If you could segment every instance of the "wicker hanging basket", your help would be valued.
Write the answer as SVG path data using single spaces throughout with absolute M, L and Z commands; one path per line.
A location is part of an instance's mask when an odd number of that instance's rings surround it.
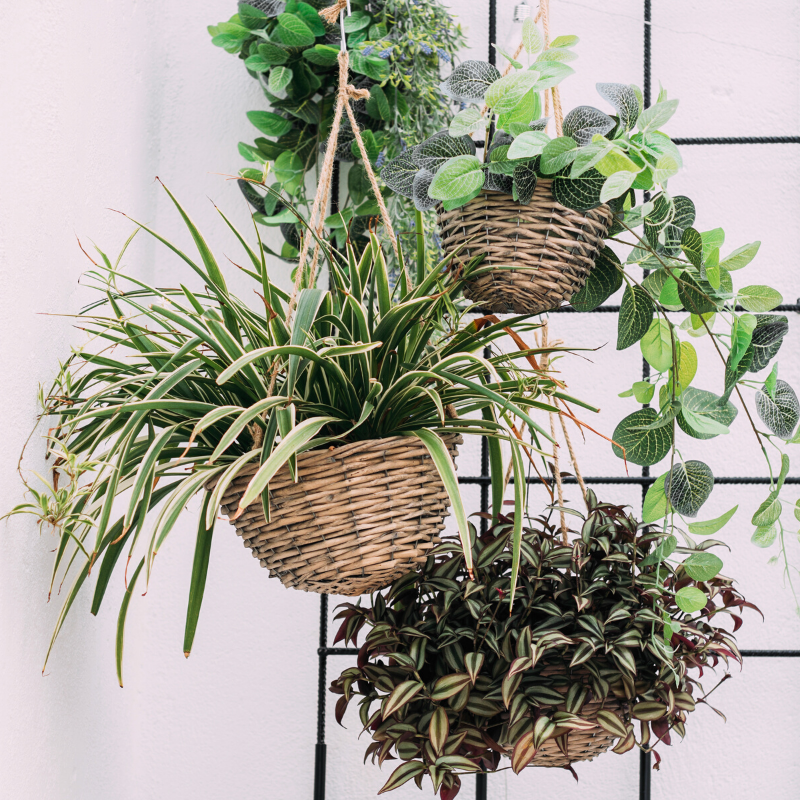
M 293 483 L 287 466 L 282 467 L 269 484 L 271 522 L 265 521 L 261 502 L 255 502 L 232 523 L 255 558 L 286 586 L 326 594 L 357 595 L 378 591 L 426 560 L 428 550 L 438 543 L 450 502 L 427 448 L 416 438 L 397 436 L 305 452 L 298 456 L 298 481 Z M 250 479 L 258 467 L 254 464 L 241 472 L 226 491 L 221 504 L 222 513 L 232 516 Z M 462 437 L 451 435 L 443 437 L 453 459 Z
M 567 741 L 567 755 L 560 749 L 554 739 L 549 739 L 544 742 L 529 766 L 538 767 L 566 767 L 573 763 L 592 760 L 612 747 L 618 738 L 597 724 L 592 730 L 570 730 Z M 625 718 L 625 706 L 620 700 L 611 695 L 600 700 L 593 698 L 584 703 L 580 711 L 581 718 L 594 722 L 599 711 L 604 709 L 614 713 L 621 718 Z M 540 674 L 551 676 L 558 675 L 564 678 L 563 687 L 556 685 L 554 688 L 566 697 L 571 684 L 580 679 L 589 685 L 589 672 L 580 668 L 569 670 L 567 664 L 549 665 Z M 565 712 L 565 705 L 559 705 L 556 710 Z
M 469 259 L 485 254 L 481 267 L 496 267 L 492 271 L 483 273 L 467 284 L 465 296 L 491 313 L 537 314 L 558 308 L 582 288 L 600 250 L 614 215 L 606 204 L 586 212 L 577 212 L 558 203 L 551 192 L 552 181 L 539 179 L 530 205 L 522 205 L 503 193 L 486 191 L 462 207 L 451 211 L 440 211 L 438 219 L 444 251 L 448 253 L 467 242 L 460 252 L 462 258 Z

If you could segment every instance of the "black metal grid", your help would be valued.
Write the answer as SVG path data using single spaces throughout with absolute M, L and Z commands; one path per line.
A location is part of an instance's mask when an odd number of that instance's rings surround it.
M 325 732 L 327 688 L 327 657 L 358 654 L 358 648 L 327 647 L 328 607 L 328 595 L 320 595 L 319 643 L 317 651 L 319 662 L 318 677 L 317 736 L 315 755 L 314 800 L 325 800 L 326 786 L 326 755 Z M 800 136 L 764 136 L 751 137 L 674 138 L 676 145 L 703 145 L 800 144 Z M 644 0 L 643 51 L 643 91 L 645 108 L 651 106 L 651 48 L 652 38 L 651 15 L 651 0 Z M 488 513 L 490 484 L 488 447 L 484 438 L 481 443 L 481 474 L 477 476 L 458 476 L 460 485 L 480 485 L 480 510 Z M 643 467 L 641 476 L 595 476 L 583 477 L 586 483 L 617 485 L 624 484 L 641 485 L 642 501 L 647 490 L 656 479 L 650 476 L 648 467 Z M 651 755 L 640 750 L 639 773 L 639 800 L 651 800 Z M 489 0 L 488 50 L 489 62 L 495 64 L 496 54 L 492 43 L 496 41 L 497 15 L 496 0 Z M 741 650 L 743 657 L 786 658 L 800 658 L 800 650 Z M 715 484 L 725 485 L 769 484 L 768 477 L 715 477 Z M 476 775 L 476 800 L 487 800 L 487 773 Z M 604 305 L 591 312 L 578 312 L 572 308 L 564 308 L 559 311 L 570 313 L 611 313 L 620 311 L 617 305 Z M 336 163 L 332 191 L 332 205 L 338 206 L 338 163 Z M 775 311 L 800 312 L 800 298 L 797 303 L 778 306 Z M 650 375 L 649 365 L 643 358 L 643 379 Z M 800 477 L 787 477 L 786 484 L 800 484 Z M 480 524 L 482 531 L 486 529 L 487 521 L 481 518 Z M 565 483 L 576 483 L 575 478 L 567 478 Z M 528 483 L 537 482 L 529 477 Z

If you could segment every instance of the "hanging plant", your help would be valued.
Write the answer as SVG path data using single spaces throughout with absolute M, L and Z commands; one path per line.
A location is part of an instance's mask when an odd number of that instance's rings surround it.
M 265 307 L 259 313 L 232 294 L 206 241 L 170 194 L 201 256 L 195 260 L 144 225 L 137 225 L 177 255 L 202 282 L 203 289 L 159 289 L 124 273 L 120 265 L 129 242 L 114 262 L 104 255 L 88 275 L 99 296 L 79 317 L 93 339 L 64 362 L 51 390 L 42 396 L 42 416 L 52 416 L 53 469 L 70 483 L 40 493 L 11 513 L 33 513 L 60 535 L 52 581 L 73 579 L 53 639 L 90 574 L 97 575 L 91 611 L 98 612 L 115 568 L 124 560 L 127 585 L 119 620 L 118 670 L 127 608 L 137 578 L 149 583 L 156 557 L 192 496 L 202 496 L 183 651 L 190 653 L 201 604 L 216 511 L 221 503 L 262 565 L 287 585 L 323 592 L 355 594 L 380 588 L 424 561 L 450 504 L 465 544 L 469 533 L 452 457 L 460 435 L 488 436 L 492 463 L 499 463 L 501 440 L 510 443 L 516 484 L 524 485 L 522 450 L 513 418 L 539 443 L 551 437 L 530 415 L 554 410 L 558 398 L 587 407 L 536 367 L 536 354 L 565 348 L 527 348 L 519 334 L 538 328 L 519 319 L 463 318 L 453 302 L 464 280 L 444 262 L 414 285 L 403 279 L 391 290 L 383 252 L 374 236 L 358 261 L 352 248 L 340 255 L 321 239 L 315 240 L 331 267 L 331 291 L 313 288 L 314 275 L 298 269 L 298 293 L 289 296 L 270 280 L 263 251 L 251 248 L 223 216 L 243 246 L 248 264 L 240 270 L 252 279 Z M 516 353 L 481 355 L 510 330 L 521 347 Z M 504 471 L 498 467 L 493 478 L 493 497 L 502 497 Z
M 542 516 L 522 533 L 522 561 L 515 600 L 509 600 L 514 583 L 509 542 L 514 520 L 504 516 L 483 536 L 472 531 L 474 576 L 468 575 L 459 546 L 448 542 L 433 550 L 422 571 L 399 579 L 384 596 L 377 594 L 369 608 L 345 603 L 337 618 L 343 620 L 335 641 L 356 643 L 361 630 L 367 630 L 356 666 L 346 669 L 330 688 L 338 696 L 335 715 L 340 724 L 350 703 L 356 700 L 361 724 L 372 736 L 365 755 L 378 763 L 400 759 L 380 794 L 414 780 L 420 788 L 426 775 L 444 800 L 457 796 L 463 773 L 543 766 L 569 768 L 609 749 L 622 754 L 638 746 L 660 760 L 656 747 L 671 744 L 673 733 L 683 737 L 691 712 L 709 696 L 698 681 L 710 667 L 742 661 L 733 635 L 720 626 L 719 614 L 739 629 L 743 607 L 753 608 L 718 571 L 721 563 L 709 550 L 718 542 L 682 550 L 682 563 L 669 565 L 660 533 L 640 524 L 621 507 L 600 502 L 587 491 L 587 513 L 573 536 L 568 541 Z
M 621 393 L 646 406 L 624 418 L 613 433 L 615 455 L 637 465 L 654 466 L 669 458 L 669 468 L 648 491 L 644 518 L 647 523 L 663 518 L 673 540 L 717 533 L 733 516 L 738 506 L 715 519 L 692 523 L 715 485 L 711 467 L 688 454 L 701 442 L 729 432 L 741 408 L 763 454 L 771 484 L 768 496 L 752 515 L 753 543 L 766 548 L 778 542 L 785 575 L 794 592 L 792 568 L 786 548 L 785 506 L 794 507 L 794 516 L 800 519 L 800 502 L 785 498 L 784 482 L 791 464 L 782 444 L 800 441 L 800 403 L 792 386 L 778 377 L 777 355 L 789 327 L 786 315 L 770 313 L 784 301 L 780 293 L 765 283 L 735 286 L 733 273 L 746 267 L 757 255 L 761 242 L 745 243 L 726 253 L 724 229 L 697 230 L 695 204 L 687 196 L 670 194 L 668 186 L 682 166 L 681 153 L 662 129 L 679 105 L 662 89 L 654 106 L 645 109 L 641 92 L 635 85 L 597 84 L 598 92 L 614 113 L 583 105 L 566 114 L 558 137 L 547 135 L 541 95 L 569 74 L 575 37 L 561 37 L 546 45 L 531 18 L 523 25 L 523 43 L 529 66 L 508 55 L 511 72 L 503 77 L 491 64 L 469 61 L 458 66 L 441 88 L 451 96 L 476 105 L 458 113 L 449 127 L 386 165 L 381 178 L 395 191 L 415 198 L 419 208 L 438 204 L 445 253 L 457 248 L 467 257 L 483 256 L 483 262 L 467 272 L 465 294 L 488 310 L 538 314 L 570 300 L 577 310 L 592 311 L 625 285 L 618 321 L 617 349 L 623 350 L 638 344 L 653 373 Z M 692 386 L 695 376 L 713 368 L 700 363 L 691 339 L 709 336 L 719 360 L 718 394 Z M 495 128 L 482 161 L 470 135 Z M 745 391 L 754 393 L 753 412 L 745 400 Z M 636 189 L 651 193 L 637 205 Z M 685 313 L 677 323 L 670 314 Z
M 280 228 L 286 242 L 280 255 L 293 260 L 298 255 L 300 231 L 287 203 L 307 212 L 311 199 L 307 194 L 306 175 L 316 168 L 330 130 L 338 81 L 337 57 L 341 46 L 340 28 L 317 13 L 327 3 L 274 0 L 256 0 L 239 4 L 239 12 L 228 21 L 209 27 L 213 43 L 242 58 L 250 75 L 259 80 L 270 109 L 250 111 L 247 119 L 263 134 L 253 144 L 239 143 L 239 153 L 248 161 L 262 166 L 242 169 L 240 185 L 260 224 Z M 378 172 L 386 161 L 445 126 L 450 114 L 451 102 L 434 91 L 441 79 L 440 68 L 453 62 L 464 40 L 460 27 L 437 0 L 387 0 L 369 3 L 352 0 L 352 13 L 343 24 L 356 88 L 369 90 L 369 97 L 354 106 L 372 167 Z M 360 252 L 367 244 L 369 222 L 378 213 L 349 121 L 345 120 L 336 151 L 337 161 L 353 163 L 341 185 L 346 188 L 339 213 L 326 220 L 341 250 L 349 234 Z M 400 197 L 390 206 L 398 230 L 414 229 L 414 208 Z M 256 189 L 270 177 L 273 193 Z M 414 237 L 409 237 L 408 252 L 415 250 Z

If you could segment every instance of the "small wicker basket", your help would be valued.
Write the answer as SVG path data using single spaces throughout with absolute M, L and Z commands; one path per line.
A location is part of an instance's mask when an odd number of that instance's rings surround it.
M 357 595 L 378 591 L 425 561 L 428 551 L 439 542 L 450 500 L 426 447 L 417 438 L 397 436 L 305 452 L 298 456 L 298 481 L 293 483 L 287 465 L 276 474 L 269 485 L 271 522 L 266 523 L 261 502 L 255 501 L 233 524 L 254 557 L 286 586 L 326 594 Z M 230 517 L 237 509 L 239 500 L 258 466 L 254 464 L 241 472 L 226 491 L 221 504 L 221 511 Z M 462 437 L 452 435 L 443 437 L 453 458 Z
M 592 730 L 569 730 L 567 741 L 567 755 L 563 753 L 554 739 L 549 739 L 544 742 L 529 765 L 531 767 L 566 767 L 573 763 L 592 760 L 613 746 L 618 737 L 607 731 L 598 724 Z M 621 718 L 625 718 L 626 705 L 612 695 L 599 700 L 592 698 L 584 703 L 579 713 L 581 718 L 594 722 L 599 711 L 604 709 L 614 713 Z M 564 676 L 564 685 L 552 687 L 566 696 L 572 682 L 579 678 L 588 685 L 589 681 L 589 672 L 579 668 L 570 670 L 565 663 L 557 665 L 547 665 L 541 674 Z M 557 711 L 565 711 L 565 705 L 559 705 Z
M 462 258 L 470 259 L 485 254 L 481 267 L 497 267 L 468 281 L 464 295 L 491 313 L 537 314 L 558 308 L 582 288 L 600 250 L 613 217 L 610 207 L 602 205 L 587 212 L 577 212 L 558 203 L 551 192 L 552 181 L 539 179 L 530 205 L 522 205 L 503 193 L 486 191 L 462 207 L 451 211 L 439 210 L 438 220 L 444 250 L 447 254 L 466 242 L 466 246 L 460 251 Z

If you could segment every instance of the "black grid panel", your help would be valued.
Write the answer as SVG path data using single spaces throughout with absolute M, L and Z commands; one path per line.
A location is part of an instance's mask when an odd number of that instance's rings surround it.
M 321 594 L 320 601 L 319 641 L 317 652 L 319 661 L 318 684 L 317 740 L 315 753 L 314 800 L 326 800 L 326 750 L 325 737 L 327 682 L 327 658 L 333 656 L 353 656 L 358 654 L 358 648 L 327 647 L 328 597 Z M 678 138 L 673 140 L 678 146 L 711 145 L 767 145 L 800 144 L 800 136 L 764 136 L 750 137 Z M 643 91 L 645 108 L 651 106 L 651 47 L 652 43 L 651 12 L 651 0 L 644 0 L 643 52 Z M 480 476 L 459 475 L 459 484 L 480 486 L 480 510 L 488 513 L 490 477 L 487 442 L 481 442 Z M 589 484 L 632 484 L 641 486 L 642 499 L 655 478 L 650 476 L 648 467 L 644 467 L 640 476 L 592 476 L 583 478 Z M 649 753 L 640 752 L 639 771 L 639 800 L 651 800 L 651 758 Z M 488 41 L 488 55 L 490 63 L 495 64 L 496 54 L 492 43 L 496 41 L 497 19 L 497 0 L 489 0 Z M 741 650 L 743 657 L 778 658 L 800 658 L 800 650 Z M 767 477 L 716 477 L 715 484 L 741 485 L 750 484 L 770 484 Z M 476 775 L 475 800 L 488 800 L 487 774 Z M 336 162 L 332 190 L 332 214 L 338 204 L 338 164 Z M 800 298 L 797 303 L 781 305 L 775 311 L 800 312 Z M 589 313 L 613 313 L 619 311 L 619 306 L 605 305 Z M 642 370 L 644 379 L 649 376 L 650 365 L 643 360 Z M 787 477 L 786 484 L 800 484 L 800 477 Z M 566 307 L 559 311 L 570 313 L 585 313 Z M 488 521 L 481 519 L 480 525 L 484 530 Z M 574 483 L 575 479 L 567 478 L 566 483 Z

